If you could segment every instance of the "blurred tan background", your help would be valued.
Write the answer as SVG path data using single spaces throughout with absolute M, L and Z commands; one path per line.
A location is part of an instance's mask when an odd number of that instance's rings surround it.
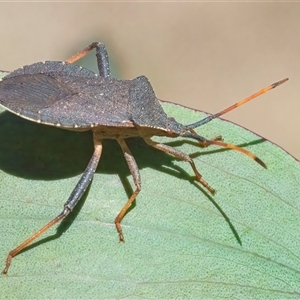
M 158 98 L 213 113 L 218 111 L 251 94 L 259 89 L 285 77 L 290 77 L 289 81 L 279 88 L 228 114 L 224 117 L 249 129 L 278 144 L 299 159 L 300 155 L 299 127 L 300 103 L 300 3 L 146 3 L 0 3 L 0 70 L 12 70 L 24 65 L 46 60 L 64 60 L 93 41 L 101 41 L 105 43 L 109 53 L 115 77 L 130 79 L 143 74 L 150 79 Z M 82 64 L 96 71 L 96 61 L 93 54 Z

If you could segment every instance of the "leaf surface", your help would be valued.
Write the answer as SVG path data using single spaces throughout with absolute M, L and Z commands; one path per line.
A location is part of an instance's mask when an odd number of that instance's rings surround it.
M 193 172 L 188 164 L 149 147 L 140 139 L 130 139 L 128 144 L 139 166 L 142 179 L 142 189 L 132 209 L 125 217 L 122 224 L 126 243 L 119 243 L 113 220 L 132 192 L 133 182 L 122 153 L 116 141 L 105 140 L 103 154 L 92 184 L 72 214 L 59 226 L 50 230 L 13 260 L 7 276 L 0 276 L 0 298 L 84 298 L 156 298 L 182 298 L 251 299 L 300 298 L 300 242 L 299 227 L 300 205 L 300 164 L 282 149 L 254 134 L 234 124 L 218 119 L 196 130 L 207 139 L 222 135 L 225 141 L 244 147 L 262 159 L 269 166 L 266 170 L 246 156 L 235 151 L 212 146 L 202 149 L 195 142 L 181 139 L 154 138 L 191 155 L 204 178 L 218 192 L 213 198 L 194 181 Z M 34 123 L 20 118 L 1 109 L 0 120 L 0 233 L 1 237 L 0 256 L 3 267 L 8 252 L 61 212 L 63 205 L 85 169 L 93 150 L 91 133 L 75 133 Z M 184 124 L 192 123 L 203 118 L 205 114 L 173 104 L 163 103 L 163 107 L 169 116 Z

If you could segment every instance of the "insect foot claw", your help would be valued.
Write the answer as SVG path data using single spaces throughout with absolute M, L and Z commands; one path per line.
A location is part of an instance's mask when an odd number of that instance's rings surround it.
M 8 255 L 6 262 L 5 268 L 3 269 L 2 274 L 6 275 L 10 266 L 12 258 L 12 256 L 10 255 Z
M 197 176 L 196 178 L 198 182 L 202 184 L 212 195 L 215 195 L 216 191 L 216 190 L 211 187 L 206 181 L 201 178 L 203 177 L 199 177 Z
M 115 224 L 117 231 L 119 235 L 119 241 L 121 242 L 125 242 L 125 240 L 123 235 L 121 226 L 119 222 L 115 222 Z
M 1 273 L 5 275 L 7 274 L 9 266 L 6 266 Z
M 122 233 L 119 233 L 119 241 L 121 242 L 125 242 L 125 241 L 124 237 Z
M 212 195 L 215 195 L 216 191 L 216 190 L 212 188 L 210 186 L 206 188 L 209 190 Z

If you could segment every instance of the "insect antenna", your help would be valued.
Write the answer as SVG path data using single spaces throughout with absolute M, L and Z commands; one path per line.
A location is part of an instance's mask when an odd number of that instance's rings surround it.
M 214 119 L 219 117 L 236 108 L 246 103 L 263 94 L 270 90 L 271 90 L 280 85 L 284 83 L 289 79 L 287 78 L 284 79 L 279 81 L 275 83 L 274 83 L 267 87 L 262 89 L 248 97 L 240 101 L 221 111 L 215 114 L 209 116 L 195 123 L 188 125 L 185 126 L 185 129 L 193 129 L 203 125 L 209 122 Z
M 198 135 L 193 129 L 203 125 L 207 123 L 216 118 L 217 118 L 238 107 L 271 90 L 289 80 L 286 78 L 277 82 L 276 82 L 269 86 L 262 89 L 248 97 L 217 113 L 209 116 L 195 123 L 188 125 L 184 126 L 184 129 L 187 130 L 182 136 L 194 139 L 198 141 L 202 144 L 206 146 L 213 144 L 232 149 L 243 153 L 251 158 L 265 168 L 267 168 L 266 164 L 260 159 L 255 155 L 249 151 L 235 145 L 223 142 L 219 140 L 208 140 Z

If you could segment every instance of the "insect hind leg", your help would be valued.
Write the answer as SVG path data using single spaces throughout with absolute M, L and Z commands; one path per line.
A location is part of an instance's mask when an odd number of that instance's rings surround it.
M 196 177 L 196 180 L 206 188 L 210 193 L 214 195 L 216 191 L 203 179 L 201 174 L 198 171 L 192 158 L 186 154 L 178 150 L 164 144 L 158 143 L 153 141 L 149 138 L 144 138 L 145 142 L 151 146 L 157 149 L 173 156 L 181 160 L 188 162 L 191 166 L 193 170 Z
M 89 45 L 65 61 L 69 63 L 73 63 L 80 59 L 86 55 L 95 48 L 96 48 L 96 54 L 99 73 L 100 77 L 111 77 L 111 73 L 109 63 L 109 58 L 104 44 L 99 42 L 94 42 Z
M 102 151 L 102 144 L 99 140 L 95 142 L 94 152 L 92 157 L 87 167 L 84 172 L 79 181 L 73 190 L 68 200 L 64 205 L 63 211 L 56 217 L 44 226 L 37 231 L 27 239 L 15 248 L 9 252 L 6 261 L 5 269 L 1 272 L 6 275 L 11 264 L 12 259 L 25 248 L 44 233 L 56 224 L 63 220 L 70 213 L 71 213 L 74 208 L 81 198 L 86 189 L 90 183 L 92 179 L 98 164 Z
M 120 242 L 124 242 L 124 237 L 122 231 L 121 222 L 125 215 L 128 210 L 139 193 L 141 189 L 141 182 L 140 173 L 136 162 L 127 145 L 123 139 L 118 139 L 118 142 L 121 147 L 128 166 L 130 171 L 133 178 L 134 183 L 136 187 L 135 191 L 133 193 L 128 200 L 119 213 L 115 219 L 115 223 L 117 231 L 119 234 L 119 238 Z

